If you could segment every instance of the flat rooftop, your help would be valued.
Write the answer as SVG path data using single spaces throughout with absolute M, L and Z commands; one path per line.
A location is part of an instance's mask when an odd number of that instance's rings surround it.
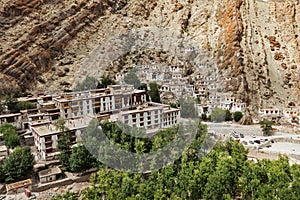
M 13 114 L 10 114 L 0 115 L 0 118 L 7 118 L 12 117 L 21 116 L 21 113 L 17 113 Z
M 19 188 L 26 187 L 32 184 L 32 183 L 31 179 L 28 179 L 21 181 L 10 184 L 7 184 L 6 187 L 7 191 L 8 191 Z
M 40 178 L 49 176 L 53 175 L 60 174 L 62 173 L 61 169 L 58 167 L 54 167 L 56 168 L 52 168 L 40 171 L 39 174 L 39 176 Z
M 60 133 L 61 131 L 57 129 L 55 125 L 49 122 L 50 123 L 39 124 L 41 125 L 32 126 L 32 129 L 40 136 L 44 136 L 56 134 Z M 78 120 L 67 120 L 65 125 L 70 131 L 78 129 L 86 128 L 88 126 L 89 120 L 80 118 L 76 119 Z
M 136 93 L 142 93 L 146 91 L 142 90 L 135 89 L 129 85 L 124 85 L 126 86 L 120 85 L 114 85 L 112 86 L 108 86 L 108 88 L 102 89 L 98 89 L 88 90 L 76 92 L 62 94 L 60 97 L 56 98 L 55 97 L 55 101 L 62 102 L 67 102 L 79 100 L 86 100 L 97 97 L 101 97 L 117 95 L 128 95 Z
M 168 112 L 179 111 L 179 109 L 173 108 L 172 109 L 169 105 L 157 103 L 151 102 L 152 103 L 147 103 L 136 107 L 135 109 L 122 111 L 121 114 L 125 114 L 136 113 L 147 111 L 159 110 L 163 110 L 163 112 Z

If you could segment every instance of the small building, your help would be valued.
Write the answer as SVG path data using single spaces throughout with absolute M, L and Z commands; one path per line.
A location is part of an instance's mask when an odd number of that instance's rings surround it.
M 17 114 L 12 114 L 0 115 L 0 125 L 6 123 L 10 123 L 14 125 L 17 129 L 22 129 L 22 117 L 21 113 L 15 113 Z
M 269 115 L 280 116 L 281 114 L 280 110 L 276 108 L 268 108 L 266 109 L 259 109 L 259 114 L 262 115 Z
M 24 192 L 25 189 L 27 189 L 31 190 L 32 186 L 32 182 L 31 179 L 27 179 L 25 180 L 9 184 L 6 185 L 7 194 L 15 194 Z
M 231 110 L 233 103 L 232 101 L 223 101 L 225 102 L 221 102 L 220 107 L 221 109 L 226 110 Z
M 37 155 L 39 160 L 52 160 L 56 158 L 56 157 L 59 153 L 57 147 L 57 143 L 59 138 L 62 134 L 62 131 L 57 129 L 54 124 L 49 121 L 45 121 L 45 122 L 36 123 L 32 124 L 30 122 L 29 126 L 31 131 L 34 138 L 34 142 L 35 146 L 37 149 Z M 81 141 L 81 135 L 86 127 L 88 126 L 88 124 L 92 118 L 88 116 L 84 117 L 79 117 L 71 119 L 67 119 L 66 122 L 65 126 L 66 126 L 69 134 L 71 135 L 72 139 L 72 143 L 74 144 L 80 141 Z
M 40 171 L 38 174 L 40 182 L 41 183 L 48 183 L 54 181 L 55 181 L 60 178 L 61 178 L 62 172 L 60 168 L 58 167 L 54 167 L 56 168 L 52 168 Z

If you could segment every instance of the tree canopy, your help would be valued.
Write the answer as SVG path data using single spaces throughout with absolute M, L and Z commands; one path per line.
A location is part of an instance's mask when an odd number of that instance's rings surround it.
M 158 84 L 155 82 L 149 84 L 150 90 L 148 93 L 151 99 L 151 101 L 159 103 L 161 103 L 160 97 L 159 88 Z
M 272 125 L 275 123 L 271 121 L 266 119 L 264 119 L 258 123 L 260 124 L 260 125 L 262 129 L 264 135 L 266 136 L 270 136 L 272 132 L 271 133 L 272 129 Z
M 220 122 L 225 121 L 226 115 L 226 111 L 220 108 L 215 108 L 212 112 L 210 116 L 211 116 L 211 120 L 213 121 Z
M 196 107 L 195 108 L 196 104 L 196 103 L 194 99 L 193 98 L 189 98 L 181 97 L 179 101 L 180 107 L 180 109 L 181 117 L 186 118 L 194 118 L 198 117 L 198 113 Z
M 190 147 L 186 149 L 180 157 L 172 163 L 160 169 L 156 169 L 144 174 L 140 173 L 132 173 L 128 171 L 119 171 L 109 168 L 101 168 L 97 173 L 92 175 L 90 180 L 93 185 L 86 189 L 78 196 L 74 194 L 66 194 L 69 198 L 90 199 L 201 199 L 211 199 L 215 200 L 230 199 L 284 199 L 295 200 L 299 199 L 300 189 L 300 165 L 294 165 L 290 166 L 287 157 L 282 156 L 279 160 L 272 161 L 263 159 L 256 162 L 247 159 L 248 150 L 241 144 L 230 139 L 226 141 L 219 141 L 211 151 L 203 157 L 199 156 L 200 149 L 204 146 L 204 140 L 207 136 L 207 126 L 199 123 L 196 137 Z M 176 127 L 169 129 L 159 131 L 151 140 L 143 138 L 135 138 L 128 135 L 124 134 L 117 124 L 110 122 L 102 122 L 101 125 L 103 131 L 106 135 L 113 143 L 118 144 L 123 148 L 138 153 L 156 151 L 162 148 L 176 137 L 177 131 Z M 100 124 L 93 121 L 93 125 L 96 127 Z M 91 133 L 94 130 L 91 125 Z M 59 199 L 63 199 L 62 195 Z M 114 158 L 118 160 L 121 158 Z
M 72 148 L 72 152 L 71 153 L 69 162 L 70 168 L 71 171 L 76 172 L 83 172 L 93 167 L 97 167 L 98 165 L 98 163 L 95 157 L 92 155 L 90 153 L 85 147 L 85 146 L 80 144 L 80 145 L 77 146 Z
M 235 122 L 239 122 L 242 118 L 243 116 L 242 112 L 238 111 L 236 111 L 235 113 L 234 111 L 233 117 Z
M 24 110 L 33 109 L 37 107 L 32 103 L 25 101 L 20 101 L 16 103 L 16 109 L 19 110 Z
M 20 141 L 19 136 L 17 133 L 16 128 L 15 126 L 9 123 L 5 123 L 1 125 L 0 126 L 0 134 L 1 132 L 6 146 L 10 148 L 12 148 L 20 145 Z
M 32 171 L 32 170 L 34 163 L 34 157 L 31 153 L 31 151 L 29 147 L 18 147 L 14 149 L 14 151 L 5 159 L 4 163 L 1 167 L 2 177 L 2 179 L 3 177 L 5 182 L 15 181 L 23 177 L 27 177 Z
M 128 84 L 135 86 L 133 87 L 137 89 L 141 86 L 141 82 L 136 74 L 136 71 L 133 69 L 131 69 L 131 70 L 127 72 L 124 76 L 124 81 L 127 85 Z
M 77 84 L 75 88 L 74 87 L 74 91 L 82 91 L 87 90 L 96 89 L 99 84 L 99 81 L 95 78 L 90 76 L 86 76 L 86 77 L 82 82 L 78 83 Z
M 114 85 L 117 83 L 109 77 L 107 76 L 102 76 L 100 81 L 98 85 L 97 84 L 97 88 L 107 88 L 108 85 Z

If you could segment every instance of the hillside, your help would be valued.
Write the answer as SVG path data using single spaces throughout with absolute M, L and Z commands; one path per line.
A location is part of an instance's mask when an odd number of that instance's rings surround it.
M 207 0 L 199 1 L 191 0 L 187 1 L 181 0 L 121 0 L 117 1 L 107 0 L 33 0 L 3 0 L 0 7 L 0 86 L 2 91 L 17 88 L 27 89 L 33 91 L 40 89 L 49 91 L 71 89 L 74 85 L 76 80 L 87 75 L 81 71 L 84 59 L 99 45 L 112 36 L 133 29 L 144 27 L 172 28 L 184 32 L 201 46 L 215 60 L 222 75 L 232 79 L 226 83 L 225 90 L 234 92 L 237 97 L 247 102 L 251 110 L 256 110 L 259 106 L 267 107 L 276 105 L 285 107 L 290 102 L 299 102 L 300 96 L 300 73 L 299 45 L 300 6 L 298 1 L 286 1 L 282 2 L 255 0 L 229 0 L 211 1 Z M 92 72 L 94 76 L 105 74 L 112 76 L 122 69 L 117 67 L 107 69 L 100 68 Z

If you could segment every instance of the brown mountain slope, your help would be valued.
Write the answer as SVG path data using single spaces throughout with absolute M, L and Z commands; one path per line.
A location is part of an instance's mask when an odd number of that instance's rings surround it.
M 72 88 L 76 79 L 87 75 L 79 70 L 82 66 L 83 60 L 96 47 L 112 36 L 135 28 L 148 27 L 172 28 L 186 33 L 213 57 L 217 59 L 220 72 L 226 77 L 232 79 L 226 83 L 226 90 L 234 92 L 238 98 L 245 100 L 254 110 L 259 106 L 285 106 L 291 101 L 300 102 L 299 47 L 299 22 L 300 6 L 298 2 L 292 1 L 281 2 L 256 0 L 229 0 L 211 1 L 207 0 L 199 1 L 191 0 L 187 1 L 181 0 L 135 0 L 119 1 L 97 0 L 91 1 L 83 0 L 79 1 L 69 0 L 58 1 L 54 0 L 34 1 L 20 0 L 18 1 L 5 1 L 1 6 L 0 28 L 1 42 L 0 71 L 5 80 L 13 80 L 22 88 L 54 90 Z M 102 69 L 93 70 L 93 75 L 99 76 L 104 73 L 112 75 L 120 69 Z

